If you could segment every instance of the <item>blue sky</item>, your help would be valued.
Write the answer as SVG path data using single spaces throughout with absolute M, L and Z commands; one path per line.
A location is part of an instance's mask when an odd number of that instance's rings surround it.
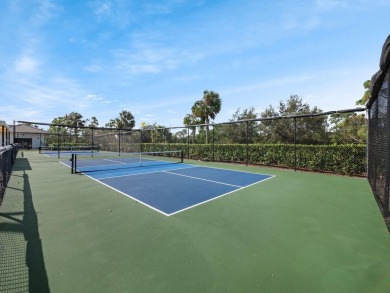
M 142 122 L 170 126 L 179 126 L 195 101 L 202 98 L 204 89 L 219 92 L 223 107 L 214 122 L 227 121 L 237 109 L 253 107 L 259 112 L 270 105 L 277 106 L 280 100 L 286 101 L 292 93 L 301 96 L 304 101 L 325 111 L 352 108 L 364 92 L 363 83 L 377 71 L 382 45 L 389 33 L 388 15 L 390 1 L 386 0 L 310 0 L 306 1 L 190 0 L 161 0 L 157 1 L 105 0 L 80 1 L 62 0 L 1 0 L 0 21 L 0 119 L 10 124 L 15 120 L 50 122 L 55 118 L 74 111 L 81 113 L 86 118 L 97 117 L 101 126 L 124 110 L 132 111 L 138 128 Z

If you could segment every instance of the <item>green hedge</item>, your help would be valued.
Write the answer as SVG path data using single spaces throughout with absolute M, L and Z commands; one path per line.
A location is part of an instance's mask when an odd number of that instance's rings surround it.
M 345 175 L 365 176 L 366 170 L 366 145 L 296 145 L 296 156 L 295 158 L 294 145 L 278 144 L 250 144 L 248 147 L 248 163 L 259 165 L 274 166 L 320 172 L 326 172 Z M 184 150 L 184 158 L 188 158 L 196 160 L 210 161 L 233 162 L 246 163 L 247 157 L 247 146 L 244 144 L 214 144 L 214 150 L 212 144 L 173 144 L 142 144 L 142 150 L 147 152 L 152 151 Z

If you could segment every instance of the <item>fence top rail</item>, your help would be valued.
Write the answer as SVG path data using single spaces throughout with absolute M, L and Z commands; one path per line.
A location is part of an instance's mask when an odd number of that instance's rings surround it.
M 148 131 L 168 129 L 188 128 L 197 127 L 214 126 L 230 124 L 235 124 L 248 122 L 252 122 L 272 120 L 287 119 L 302 118 L 306 118 L 322 116 L 336 114 L 340 114 L 358 112 L 366 111 L 366 108 L 357 108 L 353 109 L 349 109 L 330 111 L 312 114 L 302 114 L 282 116 L 268 117 L 241 120 L 224 122 L 219 123 L 199 124 L 190 125 L 182 126 L 168 127 L 156 128 L 146 129 L 140 131 Z
M 291 119 L 300 118 L 306 118 L 322 116 L 336 114 L 340 114 L 358 112 L 366 111 L 366 108 L 357 108 L 353 109 L 336 110 L 312 114 L 301 114 L 281 116 L 257 118 L 251 119 L 232 121 L 217 123 L 201 124 L 187 125 L 183 126 L 161 127 L 147 129 L 143 129 L 113 128 L 100 127 L 82 126 L 78 126 L 62 124 L 58 124 L 37 122 L 21 121 L 16 121 L 19 123 L 24 123 L 40 125 L 62 127 L 88 129 L 98 130 L 129 131 L 133 132 L 140 131 L 150 131 L 172 129 L 179 129 L 197 127 L 213 126 L 242 123 L 251 122 L 265 121 L 270 120 Z
M 18 123 L 29 124 L 42 125 L 46 126 L 65 127 L 72 128 L 85 129 L 104 130 L 111 130 L 130 131 L 140 131 L 140 129 L 120 128 L 113 128 L 103 127 L 83 126 L 69 125 L 65 124 L 45 123 L 41 122 L 21 121 L 17 121 Z

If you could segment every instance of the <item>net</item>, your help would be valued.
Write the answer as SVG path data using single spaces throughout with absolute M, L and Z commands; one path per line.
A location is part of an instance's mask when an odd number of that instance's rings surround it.
M 99 150 L 99 146 L 59 146 L 61 147 L 55 146 L 46 146 L 44 147 L 40 147 L 39 150 L 41 154 L 51 154 L 59 152 L 66 153 L 87 153 L 98 152 Z
M 123 169 L 139 167 L 146 167 L 160 165 L 183 163 L 183 151 L 164 151 L 162 152 L 145 152 L 123 153 L 114 153 L 102 152 L 97 155 L 91 156 L 92 155 L 74 154 L 72 156 L 72 173 L 83 173 L 99 171 L 105 171 L 119 169 Z

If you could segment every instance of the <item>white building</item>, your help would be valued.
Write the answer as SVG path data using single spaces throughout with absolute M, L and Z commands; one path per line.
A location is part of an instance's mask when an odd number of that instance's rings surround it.
M 14 142 L 11 139 L 11 132 L 12 132 L 10 128 L 5 121 L 0 120 L 0 147 L 2 147 L 11 144 L 11 142 Z
M 13 141 L 19 144 L 21 148 L 30 149 L 37 149 L 41 146 L 45 146 L 45 138 L 48 132 L 44 130 L 25 124 L 15 125 L 15 135 L 14 141 L 12 138 L 11 141 Z M 13 139 L 13 133 L 14 131 L 11 131 L 11 136 Z

